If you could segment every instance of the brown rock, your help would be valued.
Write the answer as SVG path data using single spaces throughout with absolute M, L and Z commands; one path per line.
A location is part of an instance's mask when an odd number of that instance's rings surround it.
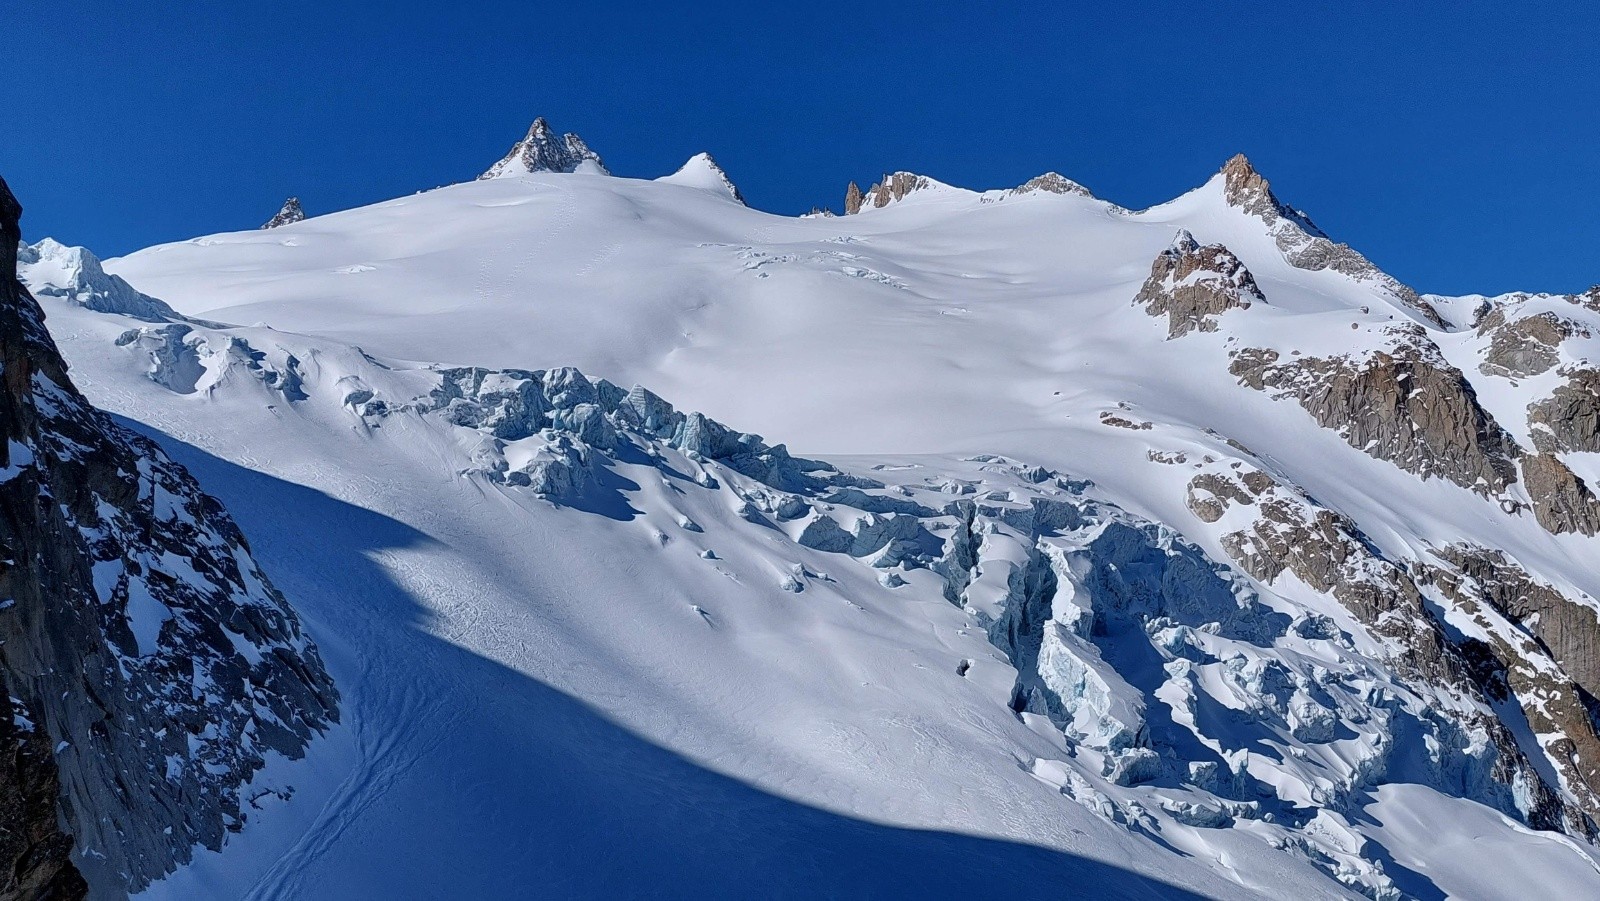
M 1536 520 L 1547 530 L 1555 534 L 1573 532 L 1593 536 L 1600 528 L 1600 503 L 1586 484 L 1554 454 L 1542 453 L 1525 457 L 1521 462 L 1527 491 L 1532 499 Z
M 1230 309 L 1246 309 L 1254 302 L 1266 302 L 1253 277 L 1236 256 L 1221 244 L 1199 245 L 1188 231 L 1180 230 L 1172 245 L 1155 258 L 1150 275 L 1133 302 L 1144 307 L 1151 316 L 1169 315 L 1168 339 L 1180 337 L 1194 330 L 1209 332 L 1217 329 L 1216 316 Z

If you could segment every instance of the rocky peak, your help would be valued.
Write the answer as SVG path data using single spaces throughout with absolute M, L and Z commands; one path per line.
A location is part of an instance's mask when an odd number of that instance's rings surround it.
M 1183 336 L 1193 330 L 1211 332 L 1217 329 L 1216 316 L 1230 309 L 1246 309 L 1254 302 L 1266 302 L 1254 278 L 1237 256 L 1220 244 L 1200 245 L 1187 230 L 1180 229 L 1170 247 L 1159 254 L 1152 265 L 1151 274 L 1133 302 L 1144 306 L 1151 316 L 1169 315 L 1169 339 Z
M 305 214 L 297 197 L 290 196 L 285 202 L 278 213 L 261 226 L 262 229 L 271 229 L 302 221 L 306 218 Z
M 0 763 L 0 897 L 82 897 L 85 874 L 99 897 L 137 891 L 190 859 L 196 844 L 216 850 L 247 818 L 241 790 L 273 756 L 302 757 L 309 742 L 337 719 L 337 696 L 315 649 L 286 603 L 253 561 L 243 537 L 223 509 L 153 442 L 124 430 L 82 398 L 43 323 L 42 309 L 16 279 L 20 207 L 0 181 L 0 510 L 0 658 L 0 732 L 9 723 L 17 751 Z
M 1093 197 L 1092 193 L 1082 185 L 1055 172 L 1051 171 L 1035 177 L 1013 189 L 1009 194 L 1018 195 L 1041 192 L 1056 194 L 1067 194 L 1086 197 Z
M 1439 328 L 1448 328 L 1446 321 L 1417 292 L 1381 270 L 1364 256 L 1346 244 L 1335 242 L 1304 213 L 1280 201 L 1271 189 L 1270 183 L 1242 153 L 1228 159 L 1212 183 L 1221 182 L 1221 193 L 1227 204 L 1265 223 L 1280 251 L 1292 266 L 1309 271 L 1333 270 L 1360 282 L 1365 282 L 1390 295 L 1402 305 L 1418 314 L 1428 323 Z
M 1323 235 L 1310 221 L 1278 200 L 1272 191 L 1268 180 L 1259 172 L 1243 153 L 1234 156 L 1225 163 L 1219 174 L 1223 184 L 1223 194 L 1228 203 L 1249 213 L 1266 219 L 1271 223 L 1287 213 L 1301 220 L 1298 224 L 1314 235 Z
M 556 172 L 563 173 L 586 172 L 598 174 L 609 174 L 598 154 L 590 149 L 578 135 L 571 133 L 556 135 L 544 117 L 535 119 L 526 136 L 512 147 L 505 157 L 480 176 L 480 180 L 510 175 L 520 175 L 535 172 Z
M 722 168 L 709 153 L 702 152 L 692 157 L 671 175 L 658 179 L 658 181 L 686 186 L 709 191 L 726 196 L 741 204 L 746 204 L 743 196 Z

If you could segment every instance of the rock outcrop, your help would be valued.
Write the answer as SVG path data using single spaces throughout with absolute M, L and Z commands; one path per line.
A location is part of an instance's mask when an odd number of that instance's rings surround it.
M 1575 691 L 1567 691 L 1568 705 L 1553 719 L 1547 689 L 1563 679 L 1533 677 L 1553 669 L 1536 646 L 1518 647 L 1507 641 L 1491 646 L 1461 635 L 1433 614 L 1422 587 L 1447 586 L 1447 592 L 1469 616 L 1477 610 L 1466 586 L 1492 591 L 1501 603 L 1527 611 L 1561 609 L 1565 624 L 1581 628 L 1580 613 L 1588 612 L 1590 629 L 1595 624 L 1592 611 L 1568 610 L 1561 600 L 1523 590 L 1532 580 L 1472 581 L 1485 573 L 1482 565 L 1504 565 L 1504 559 L 1447 557 L 1445 566 L 1405 566 L 1382 555 L 1352 521 L 1258 469 L 1241 473 L 1207 472 L 1192 478 L 1188 491 L 1189 508 L 1205 522 L 1218 522 L 1236 508 L 1243 527 L 1223 535 L 1223 548 L 1240 567 L 1263 583 L 1273 584 L 1287 571 L 1318 591 L 1330 594 L 1372 632 L 1388 640 L 1393 666 L 1405 677 L 1433 686 L 1465 704 L 1452 713 L 1461 725 L 1488 738 L 1497 749 L 1492 778 L 1513 794 L 1522 794 L 1521 812 L 1530 822 L 1545 828 L 1563 828 L 1581 835 L 1594 835 L 1600 814 L 1600 795 L 1580 791 L 1573 806 L 1563 802 L 1563 784 L 1547 784 L 1530 758 L 1549 759 L 1569 785 L 1595 783 L 1591 762 L 1580 765 L 1562 747 L 1524 747 L 1494 712 L 1496 703 L 1515 700 L 1531 723 L 1569 723 L 1589 762 L 1600 757 L 1600 743 Z M 1579 655 L 1593 650 L 1561 630 Z M 1303 634 L 1316 634 L 1316 622 L 1295 627 Z M 1412 571 L 1422 573 L 1420 586 Z
M 26 692 L 10 685 L 9 667 L 0 668 L 0 689 L 7 700 L 0 715 L 0 745 L 12 751 L 0 757 L 0 857 L 0 899 L 58 898 L 67 900 L 85 897 L 89 888 L 72 860 L 73 838 L 62 828 L 60 776 L 54 756 L 55 741 L 40 725 L 41 704 L 27 701 Z M 0 378 L 4 378 L 0 404 L 7 441 L 0 481 L 0 537 L 19 528 L 12 516 L 12 504 L 38 505 L 40 499 L 22 497 L 11 485 L 31 459 L 31 450 L 14 439 L 20 423 L 11 417 L 28 386 L 17 384 L 28 336 L 23 330 L 31 327 L 36 341 L 43 323 L 30 322 L 17 315 L 23 302 L 13 249 L 20 245 L 20 207 L 4 181 L 0 179 L 0 368 Z M 8 542 L 0 548 L 7 558 L 0 566 L 0 591 L 17 577 L 18 567 L 35 565 L 31 559 L 18 560 L 17 549 Z M 0 629 L 16 604 L 12 601 L 0 613 Z M 9 657 L 12 649 L 0 646 L 0 652 Z
M 854 214 L 859 212 L 864 202 L 864 195 L 860 188 L 855 181 L 851 181 L 847 188 L 844 204 L 844 210 L 846 215 Z
M 1561 361 L 1558 349 L 1565 339 L 1587 332 L 1580 324 L 1548 311 L 1508 322 L 1503 308 L 1495 308 L 1478 323 L 1478 335 L 1492 335 L 1490 346 L 1479 369 L 1486 374 L 1512 378 L 1523 378 L 1541 374 L 1555 367 Z
M 1547 452 L 1525 456 L 1521 462 L 1525 486 L 1531 499 L 1536 519 L 1546 530 L 1556 534 L 1571 532 L 1593 536 L 1600 528 L 1600 503 L 1588 486 L 1556 455 Z
M 928 188 L 935 184 L 932 179 L 909 172 L 901 171 L 890 174 L 886 174 L 863 193 L 853 180 L 847 189 L 845 204 L 845 214 L 855 214 L 866 208 L 882 208 L 916 191 Z
M 1419 326 L 1392 328 L 1385 348 L 1361 357 L 1307 357 L 1285 361 L 1275 349 L 1247 349 L 1236 353 L 1229 369 L 1245 386 L 1295 400 L 1323 426 L 1339 433 L 1351 446 L 1426 479 L 1440 477 L 1486 495 L 1498 494 L 1516 481 L 1517 444 L 1481 405 L 1469 380 L 1446 361 Z
M 1552 587 L 1535 579 L 1502 552 L 1458 543 L 1433 551 L 1440 563 L 1416 566 L 1421 583 L 1438 591 L 1477 626 L 1484 638 L 1459 638 L 1492 699 L 1515 698 L 1531 730 L 1534 743 L 1559 774 L 1586 823 L 1569 816 L 1568 830 L 1595 835 L 1595 821 L 1600 819 L 1600 736 L 1596 730 L 1597 708 L 1593 692 L 1600 669 L 1600 634 L 1595 609 L 1568 599 Z
M 589 148 L 578 135 L 571 133 L 556 135 L 542 116 L 533 122 L 527 135 L 513 146 L 506 156 L 480 176 L 479 180 L 538 172 L 572 173 L 581 171 L 602 174 L 609 174 L 598 154 Z
M 306 218 L 305 214 L 297 197 L 288 197 L 278 213 L 261 226 L 262 229 L 271 229 L 302 221 Z
M 1180 337 L 1194 330 L 1211 333 L 1217 329 L 1217 316 L 1231 309 L 1246 309 L 1253 303 L 1265 301 L 1252 275 L 1236 256 L 1220 244 L 1200 245 L 1187 230 L 1180 230 L 1171 246 L 1155 258 L 1149 277 L 1134 300 L 1135 304 L 1144 306 L 1151 316 L 1168 315 L 1168 339 Z
M 1053 171 L 1037 176 L 1009 191 L 1013 195 L 1023 195 L 1033 193 L 1046 193 L 1092 197 L 1092 193 L 1082 185 Z
M 1541 452 L 1581 452 L 1600 453 L 1600 370 L 1588 368 L 1561 371 L 1568 379 L 1553 391 L 1549 397 L 1531 404 L 1527 410 L 1534 448 Z
M 246 542 L 224 510 L 151 441 L 126 431 L 88 404 L 72 384 L 35 301 L 16 278 L 19 208 L 0 182 L 0 376 L 0 599 L 0 676 L 9 699 L 9 720 L 25 735 L 0 770 L 0 811 L 13 812 L 0 847 L 15 854 L 8 869 L 14 884 L 57 887 L 60 897 L 75 897 L 73 864 L 107 897 L 141 888 L 190 859 L 195 844 L 215 849 L 245 821 L 239 790 L 274 755 L 296 758 L 337 718 L 337 695 L 313 646 L 282 597 L 253 562 Z M 71 865 L 64 858 L 67 834 L 75 848 Z M 15 897 L 54 897 L 18 888 Z
M 1229 159 L 1220 172 L 1225 201 L 1249 215 L 1259 218 L 1267 225 L 1279 249 L 1291 265 L 1308 271 L 1331 270 L 1368 284 L 1389 294 L 1433 325 L 1443 328 L 1447 325 L 1436 311 L 1412 289 L 1381 270 L 1364 256 L 1346 244 L 1335 242 L 1311 221 L 1306 214 L 1281 202 L 1272 191 L 1269 183 L 1243 154 Z

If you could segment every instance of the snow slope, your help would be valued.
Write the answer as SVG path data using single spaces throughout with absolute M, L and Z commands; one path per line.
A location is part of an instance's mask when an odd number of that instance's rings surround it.
M 646 894 L 713 889 L 745 895 L 1058 894 L 1062 885 L 1093 886 L 1097 896 L 1514 897 L 1534 879 L 1557 897 L 1596 893 L 1600 872 L 1586 843 L 1517 823 L 1529 800 L 1480 773 L 1489 743 L 1446 722 L 1483 713 L 1482 703 L 1387 668 L 1385 639 L 1298 577 L 1256 580 L 1226 566 L 1238 512 L 1207 522 L 1189 501 L 1194 476 L 1257 468 L 1351 521 L 1382 558 L 1413 562 L 1454 541 L 1503 549 L 1543 581 L 1578 599 L 1600 592 L 1584 535 L 1553 535 L 1496 498 L 1361 453 L 1294 404 L 1239 386 L 1228 354 L 1248 346 L 1308 357 L 1371 353 L 1396 325 L 1420 324 L 1450 357 L 1468 358 L 1473 332 L 1438 328 L 1381 282 L 1293 266 L 1271 231 L 1225 198 L 1222 175 L 1174 202 L 1136 214 L 1079 193 L 969 192 L 936 183 L 854 216 L 788 219 L 732 204 L 706 161 L 657 182 L 536 171 L 463 184 L 259 232 L 215 235 L 107 261 L 104 268 L 186 316 L 155 323 L 45 295 L 49 324 L 89 398 L 155 437 L 235 513 L 261 561 L 304 617 L 346 699 L 349 727 L 306 762 L 270 775 L 297 792 L 148 896 L 305 898 Z M 642 416 L 616 439 L 620 412 L 528 372 L 567 365 L 830 460 L 847 481 L 827 486 L 700 452 Z M 1238 254 L 1266 299 L 1180 340 L 1132 300 L 1180 229 Z M 986 503 L 973 565 L 958 567 L 962 500 Z M 1535 770 L 1551 772 L 1528 722 L 1505 715 Z M 562 412 L 521 427 L 524 382 Z M 860 536 L 903 519 L 907 537 L 860 553 Z M 1492 857 L 1503 879 L 1486 883 L 1461 848 Z M 1140 611 L 1147 567 L 1162 587 L 1156 611 Z M 1080 512 L 1045 526 L 1041 500 Z M 523 372 L 475 374 L 462 395 L 461 366 Z M 842 496 L 849 479 L 882 482 Z

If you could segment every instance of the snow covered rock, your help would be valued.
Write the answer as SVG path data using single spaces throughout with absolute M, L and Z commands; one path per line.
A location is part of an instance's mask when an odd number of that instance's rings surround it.
M 1234 254 L 1220 244 L 1200 245 L 1187 230 L 1180 230 L 1171 246 L 1156 258 L 1149 277 L 1134 300 L 1153 316 L 1168 315 L 1168 338 L 1178 338 L 1194 330 L 1210 332 L 1217 330 L 1216 316 L 1231 309 L 1248 309 L 1252 303 L 1264 303 L 1265 299 L 1250 272 Z
M 1560 371 L 1565 380 L 1555 388 L 1547 398 L 1534 401 L 1528 408 L 1528 419 L 1535 449 L 1542 452 L 1579 452 L 1600 453 L 1600 368 L 1573 368 Z
M 571 133 L 557 136 L 542 116 L 534 120 L 527 135 L 512 147 L 508 154 L 480 176 L 480 180 L 536 172 L 609 174 L 597 153 L 590 149 L 578 135 Z
M 270 229 L 302 221 L 306 218 L 305 214 L 297 197 L 289 197 L 280 209 L 274 216 L 261 226 L 262 229 Z
M 853 180 L 846 191 L 845 214 L 854 214 L 868 208 L 882 208 L 903 199 L 912 193 L 945 186 L 933 179 L 910 172 L 898 171 L 884 176 L 863 194 Z
M 41 800 L 51 778 L 60 783 L 51 808 L 76 846 L 73 863 L 107 896 L 142 888 L 190 859 L 196 844 L 217 850 L 246 820 L 241 788 L 273 756 L 296 758 L 337 719 L 337 694 L 293 612 L 253 561 L 243 537 L 223 509 L 152 442 L 122 429 L 78 394 L 44 325 L 39 303 L 16 281 L 15 257 L 8 251 L 0 264 L 0 424 L 6 441 L 0 477 L 0 678 L 9 693 L 11 718 L 31 724 L 23 748 L 48 740 L 55 774 L 26 750 L 17 760 L 39 783 L 28 791 Z M 71 898 L 73 875 L 58 856 L 63 844 L 30 824 L 14 823 L 39 843 L 6 871 L 26 883 L 49 884 Z M 0 248 L 17 248 L 19 207 L 0 181 Z M 43 259 L 62 257 L 48 247 Z
M 1015 196 L 1037 193 L 1046 193 L 1062 195 L 1072 195 L 1092 198 L 1093 194 L 1084 186 L 1053 171 L 1037 176 L 1012 189 L 1008 193 Z

